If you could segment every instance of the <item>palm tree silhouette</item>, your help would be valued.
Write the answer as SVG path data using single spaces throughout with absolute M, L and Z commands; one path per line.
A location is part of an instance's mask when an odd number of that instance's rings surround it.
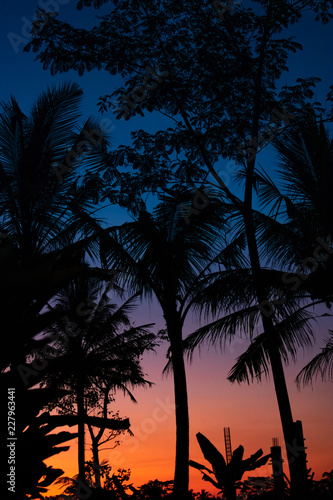
M 311 297 L 329 304 L 333 301 L 332 274 L 333 268 L 331 242 L 333 231 L 333 206 L 331 193 L 333 188 L 333 142 L 322 121 L 318 121 L 314 113 L 308 113 L 308 119 L 290 132 L 284 141 L 278 140 L 273 141 L 280 158 L 278 174 L 283 186 L 279 187 L 271 179 L 262 174 L 258 174 L 259 193 L 266 204 L 276 207 L 275 217 L 285 217 L 288 221 L 279 227 L 278 235 L 279 251 L 284 253 L 291 272 L 289 278 L 294 280 L 294 284 L 305 290 Z M 313 377 L 319 374 L 324 378 L 327 371 L 331 375 L 332 340 L 328 337 L 326 345 L 322 350 L 300 373 L 297 378 L 298 382 L 309 383 Z M 270 252 L 274 253 L 276 249 L 272 243 L 272 226 L 265 227 L 265 239 L 269 245 Z
M 143 290 L 146 297 L 155 296 L 162 310 L 166 326 L 166 337 L 170 343 L 169 354 L 169 364 L 172 368 L 174 381 L 176 424 L 176 457 L 174 481 L 174 498 L 186 498 L 188 493 L 189 425 L 187 390 L 182 340 L 184 322 L 195 301 L 195 297 L 201 290 L 201 279 L 207 274 L 214 263 L 223 262 L 223 245 L 220 238 L 220 228 L 226 217 L 225 207 L 212 198 L 204 213 L 191 224 L 186 224 L 183 217 L 182 203 L 190 204 L 194 193 L 169 191 L 160 198 L 159 203 L 152 214 L 142 211 L 137 220 L 109 230 L 109 240 L 105 239 L 105 259 L 109 266 L 116 264 L 127 271 L 120 277 L 121 283 L 135 291 Z
M 278 273 L 279 281 L 273 290 L 273 300 L 268 301 L 269 295 L 265 273 L 260 267 L 258 250 L 253 249 L 252 268 L 257 281 L 258 298 L 261 303 L 268 302 L 274 311 L 261 315 L 265 334 L 256 338 L 246 353 L 239 358 L 230 375 L 230 380 L 241 380 L 246 369 L 260 376 L 261 372 L 267 370 L 265 355 L 270 360 L 287 449 L 291 479 L 291 494 L 293 498 L 304 497 L 308 494 L 307 472 L 304 452 L 298 454 L 295 460 L 291 454 L 294 441 L 298 441 L 296 424 L 294 424 L 281 359 L 288 363 L 288 352 L 295 359 L 298 348 L 312 343 L 312 331 L 308 321 L 314 316 L 305 311 L 307 307 L 324 301 L 328 303 L 332 300 L 332 259 L 328 259 L 332 251 L 325 241 L 327 236 L 332 234 L 332 221 L 333 207 L 330 193 L 333 186 L 333 144 L 321 121 L 318 125 L 314 112 L 309 112 L 305 120 L 297 124 L 282 138 L 273 141 L 280 158 L 278 174 L 282 183 L 281 192 L 267 173 L 253 173 L 253 182 L 257 187 L 259 196 L 265 208 L 270 207 L 270 217 L 263 217 L 257 213 L 253 215 L 253 223 L 257 224 L 259 236 L 258 240 L 265 256 L 294 272 L 288 273 Z M 281 302 L 285 312 L 284 319 L 278 319 L 278 313 Z M 255 231 L 247 230 L 254 247 L 255 245 Z M 284 289 L 282 302 L 277 290 Z M 298 298 L 302 304 L 306 300 L 306 305 L 297 308 Z M 288 279 L 289 290 L 283 287 Z M 295 279 L 292 286 L 290 288 L 290 280 Z M 266 342 L 265 349 L 262 342 Z
M 222 338 L 232 337 L 240 328 L 251 336 L 260 317 L 264 331 L 254 339 L 246 352 L 239 357 L 229 376 L 230 381 L 248 381 L 268 373 L 268 367 L 270 363 L 288 454 L 293 497 L 307 492 L 307 473 L 304 453 L 295 458 L 292 453 L 297 431 L 293 419 L 282 362 L 288 362 L 290 357 L 295 358 L 299 348 L 312 344 L 313 336 L 309 320 L 315 317 L 307 308 L 320 302 L 332 300 L 332 260 L 327 258 L 333 251 L 325 238 L 332 233 L 331 209 L 332 205 L 329 193 L 333 183 L 332 156 L 332 144 L 322 124 L 318 125 L 312 115 L 302 126 L 296 127 L 280 141 L 276 140 L 275 144 L 282 157 L 281 174 L 285 191 L 281 193 L 267 173 L 251 172 L 250 168 L 246 174 L 246 197 L 235 216 L 235 225 L 246 234 L 251 265 L 245 269 L 225 272 L 205 289 L 200 301 L 202 305 L 206 302 L 206 311 L 215 314 L 224 310 L 225 316 L 201 328 L 186 340 L 186 347 L 191 350 L 202 341 L 207 338 L 214 342 Z M 264 207 L 270 206 L 269 215 L 252 209 L 252 197 L 249 193 L 254 185 L 257 190 Z M 304 265 L 312 258 L 312 265 L 302 271 L 302 280 L 295 270 L 295 265 Z M 323 360 L 330 353 L 329 348 L 317 361 Z M 318 237 L 322 238 L 322 247 L 318 246 Z M 275 269 L 269 269 L 268 264 L 275 265 Z M 207 300 L 209 294 L 212 300 Z M 317 255 L 317 259 L 311 257 Z
M 2 378 L 11 382 L 9 386 L 15 386 L 17 391 L 18 465 L 22 470 L 17 475 L 24 478 L 24 447 L 20 432 L 32 423 L 25 418 L 23 403 L 29 393 L 17 367 L 25 365 L 27 356 L 36 343 L 34 337 L 57 318 L 54 314 L 41 312 L 47 301 L 73 278 L 86 270 L 83 261 L 84 251 L 96 252 L 96 228 L 100 226 L 98 219 L 91 213 L 95 194 L 92 184 L 79 182 L 79 175 L 74 168 L 59 178 L 58 163 L 69 161 L 73 166 L 90 167 L 96 172 L 103 164 L 103 151 L 107 142 L 105 133 L 97 148 L 94 135 L 103 136 L 100 127 L 90 117 L 82 127 L 88 135 L 83 142 L 80 129 L 76 133 L 74 128 L 79 117 L 78 106 L 83 95 L 77 84 L 66 84 L 57 88 L 49 89 L 40 95 L 33 106 L 29 117 L 24 114 L 13 96 L 8 103 L 1 103 L 0 125 L 0 232 L 1 262 L 4 266 L 2 272 L 6 285 L 1 303 L 5 329 L 9 332 L 7 351 L 2 355 L 1 366 L 10 370 Z M 73 154 L 66 153 L 66 147 L 79 146 L 82 154 L 73 160 Z M 18 484 L 18 498 L 25 498 L 25 484 L 23 479 Z M 40 373 L 35 370 L 34 381 L 36 385 L 40 379 Z M 33 399 L 37 409 L 41 409 L 40 401 Z M 94 130 L 90 137 L 88 132 Z
M 82 128 L 75 129 L 79 116 L 79 106 L 84 94 L 77 84 L 65 84 L 55 88 L 49 88 L 38 97 L 28 116 L 23 113 L 13 96 L 9 102 L 1 104 L 0 123 L 0 226 L 2 254 L 10 244 L 18 259 L 29 259 L 23 268 L 35 268 L 36 278 L 38 271 L 36 263 L 52 265 L 52 257 L 56 263 L 63 254 L 68 263 L 68 270 L 72 266 L 72 276 L 79 272 L 78 266 L 85 252 L 97 255 L 96 232 L 99 228 L 99 220 L 94 213 L 94 189 L 91 183 L 79 181 L 80 176 L 87 168 L 94 172 L 104 165 L 103 152 L 108 143 L 106 135 L 92 118 L 87 119 Z M 48 286 L 44 285 L 47 293 L 35 303 L 35 313 L 38 314 L 50 297 L 59 290 L 60 268 Z M 73 164 L 73 169 L 62 176 L 61 183 L 53 168 L 60 162 Z M 85 135 L 82 140 L 82 130 L 98 133 L 102 138 L 99 147 L 91 144 Z M 24 354 L 14 345 L 8 350 L 12 356 L 11 362 L 15 364 L 21 362 Z M 67 154 L 66 149 L 72 147 L 80 149 L 82 155 L 74 159 Z M 23 329 L 18 329 L 17 334 L 10 336 L 17 345 L 17 339 L 22 337 Z M 29 339 L 22 339 L 21 346 Z M 47 263 L 47 254 L 51 257 Z M 80 171 L 76 170 L 80 165 Z
M 32 108 L 30 116 L 25 116 L 14 98 L 8 103 L 2 103 L 2 112 L 0 116 L 0 149 L 1 153 L 0 172 L 0 228 L 2 234 L 11 239 L 24 256 L 39 254 L 68 245 L 77 238 L 94 234 L 93 225 L 99 221 L 95 216 L 86 217 L 94 208 L 94 194 L 91 185 L 78 180 L 88 167 L 90 172 L 95 172 L 103 166 L 103 152 L 108 142 L 98 124 L 90 117 L 80 130 L 77 126 L 79 115 L 78 108 L 84 92 L 74 83 L 49 89 L 41 94 Z M 91 143 L 82 132 L 94 131 L 102 137 L 99 148 Z M 60 163 L 73 165 L 59 181 L 54 169 Z M 75 148 L 81 152 L 73 159 Z M 72 154 L 66 153 L 66 147 L 72 149 Z M 80 172 L 75 170 L 80 165 Z
M 329 257 L 333 252 L 330 246 L 333 233 L 333 206 L 331 194 L 333 187 L 333 141 L 321 120 L 318 124 L 314 113 L 308 113 L 307 119 L 290 132 L 283 140 L 276 139 L 273 143 L 278 153 L 279 159 L 276 182 L 262 172 L 256 172 L 256 183 L 259 195 L 264 207 L 269 207 L 271 216 L 261 223 L 262 237 L 270 256 L 278 259 L 291 270 L 301 266 L 299 274 L 307 274 L 301 282 L 303 288 L 314 298 L 330 301 L 332 297 L 332 263 Z
M 228 377 L 230 381 L 248 382 L 268 374 L 270 363 L 279 405 L 281 419 L 285 433 L 285 438 L 288 445 L 287 450 L 291 453 L 294 442 L 294 427 L 290 421 L 291 413 L 285 400 L 289 400 L 284 376 L 279 379 L 278 375 L 282 369 L 282 360 L 288 364 L 290 357 L 295 358 L 299 347 L 311 345 L 312 341 L 312 332 L 310 322 L 314 315 L 307 310 L 307 306 L 301 306 L 303 291 L 285 294 L 288 300 L 279 304 L 275 313 L 275 321 L 269 335 L 265 329 L 253 338 L 255 329 L 262 313 L 258 307 L 256 289 L 253 282 L 252 268 L 226 270 L 216 274 L 214 281 L 206 286 L 198 297 L 200 306 L 205 309 L 207 314 L 216 316 L 223 314 L 221 317 L 199 328 L 185 339 L 185 348 L 191 352 L 206 339 L 214 344 L 219 343 L 223 346 L 239 332 L 243 332 L 253 339 L 248 349 L 237 360 Z M 269 270 L 262 270 L 261 278 L 265 280 L 266 290 L 273 292 L 280 287 L 282 272 L 273 273 Z M 271 338 L 274 334 L 274 345 L 272 350 Z M 300 484 L 297 480 L 293 484 Z
M 131 394 L 128 387 L 142 385 L 151 385 L 144 378 L 140 365 L 139 359 L 144 350 L 154 348 L 154 335 L 148 332 L 151 325 L 132 326 L 128 314 L 133 310 L 136 296 L 131 297 L 119 307 L 112 303 L 108 296 L 109 284 L 103 285 L 99 270 L 89 270 L 84 278 L 75 280 L 58 296 L 54 305 L 50 307 L 54 310 L 60 309 L 66 316 L 45 330 L 45 340 L 51 342 L 55 335 L 59 340 L 54 341 L 55 356 L 51 361 L 44 382 L 48 388 L 60 387 L 73 392 L 67 400 L 72 411 L 77 415 L 79 477 L 84 482 L 85 452 L 84 448 L 85 438 L 85 422 L 92 426 L 97 424 L 100 428 L 99 433 L 93 438 L 94 459 L 98 468 L 98 442 L 107 426 L 107 411 L 110 391 L 120 389 Z M 87 410 L 98 406 L 98 399 L 103 393 L 105 397 L 103 416 L 100 420 L 88 419 Z M 60 339 L 67 337 L 70 328 L 72 332 L 67 344 Z M 129 426 L 115 425 L 112 429 L 125 429 Z M 72 404 L 76 404 L 77 411 L 75 412 Z

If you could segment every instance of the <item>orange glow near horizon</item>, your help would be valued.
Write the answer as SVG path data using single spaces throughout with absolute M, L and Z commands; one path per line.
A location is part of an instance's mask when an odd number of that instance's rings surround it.
M 225 378 L 235 359 L 247 346 L 241 341 L 223 354 L 218 350 L 203 348 L 200 356 L 196 353 L 192 364 L 187 364 L 188 391 L 190 414 L 190 459 L 209 466 L 203 457 L 195 436 L 200 431 L 225 455 L 223 427 L 230 427 L 233 450 L 241 444 L 245 447 L 244 458 L 248 457 L 262 447 L 264 455 L 269 453 L 273 437 L 278 437 L 284 460 L 286 456 L 282 431 L 272 379 L 249 385 L 232 384 Z M 113 410 L 119 410 L 121 418 L 129 417 L 134 437 L 123 435 L 121 444 L 114 450 L 100 451 L 100 460 L 107 459 L 115 472 L 118 468 L 131 469 L 131 482 L 137 487 L 151 480 L 158 479 L 162 481 L 173 479 L 174 469 L 175 439 L 175 424 L 172 374 L 163 378 L 161 374 L 164 365 L 165 347 L 161 346 L 156 355 L 149 353 L 145 356 L 143 366 L 148 379 L 156 384 L 152 388 L 133 390 L 139 404 L 134 404 L 120 394 L 116 396 Z M 324 472 L 333 469 L 333 445 L 332 424 L 333 407 L 332 384 L 319 381 L 311 387 L 299 390 L 293 381 L 299 370 L 315 353 L 310 352 L 296 364 L 285 368 L 294 420 L 302 420 L 309 468 L 315 473 L 315 479 L 319 480 Z M 72 476 L 77 474 L 77 441 L 73 440 L 69 451 L 50 458 L 46 463 L 64 469 L 65 475 Z M 216 495 L 217 491 L 210 483 L 202 481 L 200 472 L 190 468 L 190 486 L 194 491 L 207 490 Z M 271 467 L 268 462 L 265 467 L 249 472 L 250 476 L 271 476 Z M 87 433 L 86 459 L 91 461 L 92 457 Z M 58 494 L 64 490 L 52 485 L 48 494 Z M 286 461 L 283 470 L 288 474 Z M 108 443 L 101 448 L 109 447 Z

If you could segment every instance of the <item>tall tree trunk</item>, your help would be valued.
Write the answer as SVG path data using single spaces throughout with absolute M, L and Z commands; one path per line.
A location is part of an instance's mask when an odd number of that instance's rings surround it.
M 307 474 L 305 456 L 304 452 L 299 453 L 299 446 L 295 449 L 296 441 L 295 425 L 293 419 L 288 391 L 283 367 L 278 347 L 274 333 L 274 326 L 271 316 L 268 316 L 261 312 L 261 316 L 265 333 L 269 339 L 269 354 L 274 384 L 283 431 L 287 452 L 291 483 L 291 498 L 296 499 L 300 498 L 307 499 Z M 263 302 L 267 303 L 267 296 L 264 285 L 261 281 L 260 274 L 261 269 L 255 233 L 252 209 L 247 206 L 244 216 L 249 252 L 255 287 L 259 303 Z
M 293 446 L 295 438 L 294 425 L 289 397 L 281 357 L 275 337 L 272 317 L 265 315 L 261 310 L 261 315 L 264 331 L 270 340 L 269 345 L 269 355 L 279 410 L 287 452 L 291 481 L 291 497 L 295 499 L 306 498 L 307 483 L 306 478 L 306 463 L 300 464 L 303 455 L 295 456 L 292 452 L 291 446 Z M 267 301 L 267 296 L 265 286 L 261 279 L 261 267 L 255 231 L 252 206 L 253 202 L 253 191 L 254 173 L 256 158 L 256 151 L 247 161 L 247 166 L 244 199 L 243 215 L 250 259 L 256 293 L 259 303 Z M 261 111 L 262 85 L 267 43 L 270 37 L 272 9 L 273 2 L 269 2 L 267 6 L 267 12 L 258 60 L 258 70 L 254 82 L 254 91 L 253 114 L 251 136 L 251 143 L 255 144 L 259 134 L 259 123 Z M 303 469 L 303 473 L 299 472 Z
M 98 442 L 95 438 L 92 441 L 93 463 L 94 462 L 93 468 L 94 466 L 95 486 L 97 488 L 101 488 L 101 477 L 100 470 L 99 457 Z
M 84 418 L 85 414 L 84 405 L 84 385 L 82 381 L 79 376 L 77 383 L 77 397 L 78 419 L 78 460 L 79 474 L 79 478 L 84 484 L 85 480 L 85 439 Z
M 92 443 L 93 461 L 94 474 L 95 480 L 95 488 L 101 488 L 101 475 L 99 459 L 99 443 L 102 437 L 106 427 L 101 427 L 96 435 L 94 435 L 93 428 L 88 422 L 88 428 L 90 435 Z M 106 389 L 104 392 L 103 413 L 102 415 L 104 419 L 108 419 L 108 403 L 109 399 L 108 398 L 110 389 Z
M 177 500 L 184 500 L 188 498 L 189 472 L 189 417 L 188 404 L 187 387 L 185 367 L 182 345 L 182 325 L 172 322 L 172 327 L 169 323 L 168 327 L 171 349 L 174 383 L 175 402 L 176 430 L 176 454 L 173 497 Z

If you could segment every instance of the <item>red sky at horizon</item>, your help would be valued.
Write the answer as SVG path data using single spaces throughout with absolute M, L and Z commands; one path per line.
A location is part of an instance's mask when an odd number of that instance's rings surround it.
M 262 447 L 264 455 L 269 453 L 273 437 L 277 437 L 282 448 L 283 459 L 286 458 L 282 431 L 272 378 L 251 384 L 231 384 L 226 377 L 237 356 L 246 349 L 247 341 L 238 337 L 222 354 L 219 348 L 203 346 L 200 354 L 196 352 L 192 363 L 187 363 L 187 374 L 190 417 L 190 459 L 209 466 L 202 454 L 195 436 L 200 431 L 225 455 L 223 427 L 230 427 L 233 450 L 241 444 L 245 447 L 244 458 L 248 457 Z M 134 437 L 123 435 L 121 444 L 114 450 L 101 451 L 100 460 L 107 459 L 115 472 L 119 468 L 131 469 L 131 482 L 137 487 L 151 480 L 157 479 L 164 481 L 173 479 L 175 446 L 175 426 L 173 386 L 172 375 L 162 376 L 162 370 L 165 365 L 166 345 L 161 345 L 155 353 L 147 353 L 144 357 L 143 367 L 148 379 L 156 384 L 151 388 L 133 390 L 138 404 L 133 403 L 119 392 L 112 409 L 119 410 L 121 418 L 129 417 Z M 302 420 L 309 469 L 315 472 L 314 480 L 319 480 L 324 472 L 333 470 L 333 443 L 332 422 L 333 410 L 332 383 L 319 380 L 311 386 L 298 390 L 294 381 L 298 372 L 321 348 L 327 329 L 326 322 L 322 321 L 315 347 L 299 354 L 297 365 L 292 364 L 285 369 L 294 420 Z M 62 468 L 69 477 L 77 474 L 77 440 L 72 440 L 70 450 L 46 460 L 47 464 Z M 200 471 L 190 468 L 190 486 L 195 492 L 204 489 L 216 495 L 218 490 L 202 480 Z M 271 467 L 269 461 L 265 466 L 250 472 L 250 476 L 271 476 Z M 86 460 L 93 460 L 87 431 Z M 58 494 L 64 490 L 54 486 L 49 490 L 48 495 Z M 288 474 L 286 462 L 283 471 Z M 75 432 L 75 427 L 69 430 Z

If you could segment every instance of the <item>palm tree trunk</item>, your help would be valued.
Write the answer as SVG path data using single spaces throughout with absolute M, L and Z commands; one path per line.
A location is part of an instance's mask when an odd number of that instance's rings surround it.
M 278 347 L 275 342 L 273 324 L 272 318 L 264 315 L 261 310 L 261 314 L 264 330 L 270 340 L 269 353 L 270 360 L 274 383 L 288 456 L 288 460 L 291 480 L 291 488 L 292 498 L 306 498 L 302 495 L 306 489 L 306 478 L 304 481 L 300 474 L 295 473 L 295 465 L 298 459 L 293 456 L 293 461 L 291 461 L 291 452 L 290 447 L 294 442 L 294 425 L 288 392 L 282 363 Z M 252 209 L 253 203 L 253 195 L 254 173 L 256 158 L 256 153 L 247 159 L 247 166 L 244 199 L 243 215 L 250 259 L 256 293 L 260 304 L 267 299 L 264 282 L 262 283 L 260 275 L 261 267 L 257 243 Z M 254 92 L 253 115 L 251 135 L 251 143 L 259 136 L 259 122 L 261 110 L 262 88 L 263 73 L 267 44 L 270 36 L 272 9 L 272 4 L 269 2 L 267 6 L 267 12 L 262 40 L 258 60 L 258 69 L 254 83 Z M 300 496 L 294 496 L 297 489 Z
M 302 498 L 307 499 L 307 475 L 305 453 L 303 452 L 299 453 L 299 446 L 295 450 L 296 441 L 300 444 L 295 433 L 295 429 L 287 386 L 283 367 L 279 351 L 274 334 L 273 323 L 272 318 L 261 312 L 261 316 L 264 330 L 270 340 L 269 345 L 269 354 L 274 384 L 287 452 L 291 483 L 291 498 L 295 499 Z M 259 303 L 263 302 L 267 303 L 267 298 L 264 285 L 260 279 L 260 272 L 261 268 L 255 234 L 254 223 L 251 209 L 243 213 L 246 230 L 249 252 L 255 287 Z
M 77 397 L 78 419 L 78 458 L 79 478 L 84 484 L 85 480 L 85 449 L 84 451 L 85 443 L 85 439 L 84 418 L 85 414 L 84 407 L 84 386 L 80 377 L 77 382 Z
M 269 355 L 273 377 L 274 384 L 278 405 L 285 442 L 287 450 L 287 454 L 290 473 L 291 485 L 291 498 L 306 498 L 302 478 L 298 473 L 297 461 L 298 457 L 294 455 L 292 447 L 294 446 L 295 441 L 294 424 L 290 402 L 284 371 L 280 355 L 278 349 L 275 345 L 273 334 L 272 337 L 269 349 Z M 272 323 L 269 317 L 269 322 Z
M 173 324 L 171 328 L 168 327 L 171 349 L 174 382 L 175 404 L 176 428 L 176 454 L 173 497 L 176 499 L 186 499 L 188 496 L 189 474 L 189 417 L 188 404 L 187 387 L 185 367 L 182 345 L 182 326 L 179 324 Z

